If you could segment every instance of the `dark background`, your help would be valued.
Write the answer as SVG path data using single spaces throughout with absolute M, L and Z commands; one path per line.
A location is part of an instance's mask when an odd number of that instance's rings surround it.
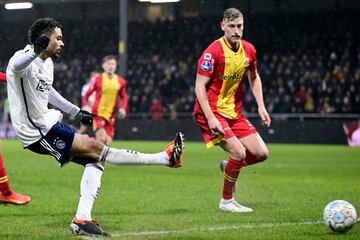
M 174 131 L 183 129 L 190 140 L 200 140 L 201 136 L 193 122 L 191 114 L 194 102 L 194 85 L 197 61 L 203 50 L 213 41 L 223 35 L 219 26 L 223 10 L 229 7 L 238 7 L 244 13 L 245 25 L 244 38 L 254 44 L 257 50 L 258 70 L 263 82 L 265 104 L 274 120 L 270 129 L 263 129 L 256 118 L 257 106 L 246 82 L 244 89 L 244 110 L 265 139 L 272 142 L 337 143 L 347 143 L 342 130 L 342 123 L 360 118 L 360 21 L 358 15 L 360 8 L 360 1 L 321 0 L 317 1 L 270 0 L 220 1 L 210 0 L 198 1 L 184 0 L 178 3 L 168 4 L 158 4 L 142 3 L 135 1 L 128 1 L 128 52 L 126 80 L 129 99 L 128 120 L 117 121 L 116 138 L 127 139 L 167 139 Z M 92 70 L 101 70 L 100 62 L 102 57 L 108 54 L 118 54 L 119 24 L 119 1 L 106 0 L 100 1 L 83 0 L 65 1 L 35 0 L 33 9 L 10 11 L 3 8 L 5 1 L 0 1 L 0 70 L 5 71 L 8 60 L 16 50 L 23 48 L 27 41 L 27 31 L 31 23 L 39 17 L 50 16 L 62 22 L 65 45 L 62 57 L 55 61 L 55 78 L 54 87 L 65 97 L 81 107 L 81 87 L 87 81 Z M 155 100 L 159 100 L 161 104 L 161 120 L 154 120 L 154 113 L 150 110 Z M 3 110 L 2 103 L 6 96 L 5 86 L 0 87 L 0 114 Z M 171 120 L 171 109 L 175 109 L 177 117 Z M 77 125 L 72 119 L 65 119 L 68 123 Z

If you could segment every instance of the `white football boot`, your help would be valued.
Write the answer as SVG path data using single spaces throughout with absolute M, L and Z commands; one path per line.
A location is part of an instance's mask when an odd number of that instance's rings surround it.
M 242 213 L 253 212 L 253 209 L 243 206 L 236 202 L 234 198 L 233 198 L 229 200 L 227 200 L 221 199 L 219 205 L 219 209 L 220 211 L 238 213 Z

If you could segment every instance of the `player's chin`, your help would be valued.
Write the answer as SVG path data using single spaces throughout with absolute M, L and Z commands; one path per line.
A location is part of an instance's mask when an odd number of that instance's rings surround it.
M 53 54 L 53 58 L 57 59 L 58 58 L 60 57 L 60 52 L 58 52 L 60 51 L 56 52 Z
M 231 39 L 233 43 L 239 43 L 241 38 L 233 38 Z

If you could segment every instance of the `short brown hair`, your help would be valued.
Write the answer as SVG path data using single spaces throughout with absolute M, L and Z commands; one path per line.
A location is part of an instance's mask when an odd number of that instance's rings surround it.
M 229 8 L 225 10 L 223 16 L 223 20 L 226 20 L 231 21 L 235 19 L 240 17 L 243 18 L 243 14 L 236 8 Z
M 102 62 L 102 64 L 108 61 L 109 60 L 115 59 L 113 60 L 117 61 L 117 57 L 114 55 L 105 55 L 107 56 L 103 57 Z

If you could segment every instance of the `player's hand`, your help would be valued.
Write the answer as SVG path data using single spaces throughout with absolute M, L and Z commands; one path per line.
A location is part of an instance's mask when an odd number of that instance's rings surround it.
M 271 123 L 271 119 L 267 111 L 264 107 L 261 108 L 260 109 L 259 107 L 258 112 L 261 118 L 262 122 L 262 124 L 268 127 L 269 127 Z
M 96 115 L 89 112 L 81 109 L 76 116 L 77 119 L 80 120 L 81 123 L 85 125 L 90 125 L 88 126 L 92 125 L 93 121 L 93 117 L 96 116 Z
M 124 119 L 126 116 L 126 110 L 124 108 L 120 108 L 119 111 L 119 113 L 120 119 Z
M 91 112 L 91 108 L 89 106 L 85 105 L 81 107 L 83 108 L 82 109 L 88 112 Z
M 220 122 L 219 121 L 216 117 L 215 117 L 208 119 L 208 125 L 211 131 L 211 134 L 215 134 L 216 135 L 220 133 L 220 134 L 224 135 L 225 133 Z
M 50 39 L 44 34 L 35 39 L 34 44 L 33 42 L 34 46 L 34 51 L 36 54 L 40 54 L 41 53 L 47 48 L 50 41 Z

